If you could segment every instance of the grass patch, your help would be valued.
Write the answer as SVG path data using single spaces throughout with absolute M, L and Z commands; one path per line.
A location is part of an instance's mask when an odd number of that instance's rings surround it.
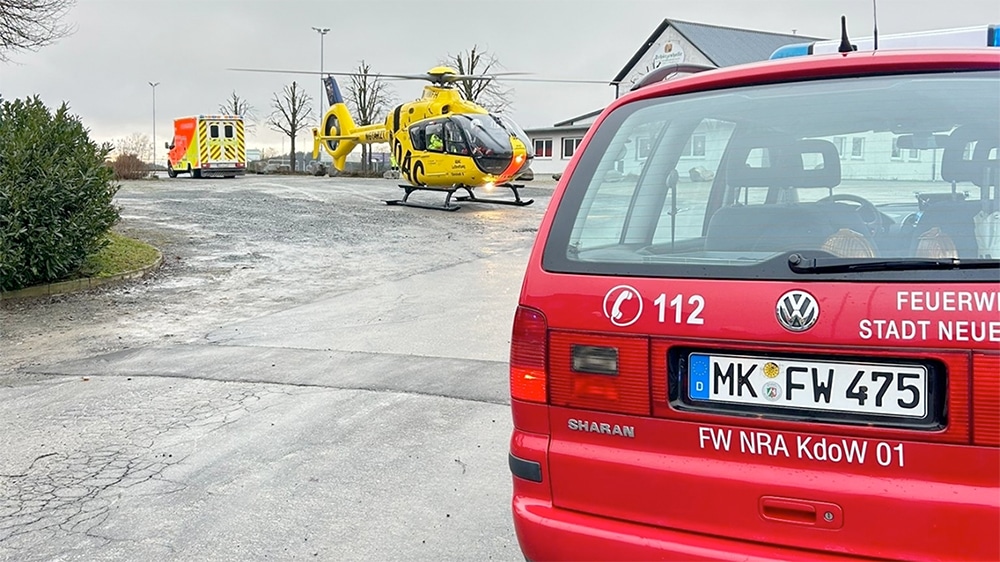
M 146 243 L 112 232 L 108 232 L 107 237 L 109 244 L 97 253 L 87 258 L 76 277 L 88 277 L 105 278 L 135 270 L 154 264 L 159 256 L 158 250 Z

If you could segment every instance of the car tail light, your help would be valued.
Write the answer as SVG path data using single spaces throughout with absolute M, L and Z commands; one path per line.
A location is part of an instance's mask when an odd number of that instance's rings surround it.
M 972 392 L 973 444 L 983 446 L 1000 446 L 1000 355 L 990 355 L 979 353 L 973 355 L 973 384 Z
M 547 323 L 543 314 L 536 310 L 519 306 L 515 315 L 512 332 L 510 359 L 510 389 L 512 399 L 544 403 L 548 400 L 546 363 L 547 355 Z
M 651 395 L 649 373 L 649 347 L 647 338 L 607 336 L 553 332 L 550 337 L 550 402 L 554 405 L 638 415 L 649 415 L 651 410 Z

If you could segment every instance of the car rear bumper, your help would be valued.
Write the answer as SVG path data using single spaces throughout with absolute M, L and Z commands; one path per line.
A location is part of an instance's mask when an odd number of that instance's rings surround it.
M 532 496 L 520 496 L 515 493 L 512 504 L 514 524 L 519 543 L 525 558 L 532 561 L 553 560 L 673 560 L 756 561 L 840 561 L 855 559 L 811 551 L 795 550 L 740 541 L 736 541 L 630 523 L 557 508 L 547 501 Z
M 630 522 L 558 507 L 553 504 L 549 468 L 545 461 L 550 445 L 550 437 L 540 431 L 530 432 L 515 428 L 510 441 L 509 461 L 513 483 L 512 513 L 514 526 L 520 547 L 526 559 L 533 561 L 552 560 L 652 560 L 789 561 L 805 560 L 834 562 L 855 559 L 818 551 L 787 548 L 779 545 L 729 539 Z M 544 430 L 547 417 L 515 416 L 515 424 L 532 425 L 542 423 L 537 429 Z M 532 413 L 532 408 L 523 402 L 518 412 Z M 548 411 L 539 407 L 535 413 Z
M 246 173 L 246 169 L 241 167 L 237 168 L 237 167 L 213 167 L 209 168 L 202 168 L 201 173 L 202 177 L 217 176 L 244 176 Z

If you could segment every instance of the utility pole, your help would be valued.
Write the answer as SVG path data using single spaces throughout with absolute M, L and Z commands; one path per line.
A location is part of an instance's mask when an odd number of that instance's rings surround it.
M 155 125 L 156 121 L 156 115 L 155 111 L 156 107 L 155 94 L 155 89 L 159 82 L 151 82 L 150 80 L 149 84 L 152 88 L 152 150 L 153 150 L 151 166 L 152 170 L 151 177 L 157 177 L 155 168 L 156 164 L 156 129 Z
M 317 114 L 321 120 L 325 112 L 323 105 L 323 100 L 326 98 L 325 93 L 325 85 L 323 82 L 324 60 L 324 40 L 325 34 L 329 32 L 330 28 L 313 26 L 312 29 L 320 34 L 321 43 L 320 56 L 320 70 L 321 90 L 321 94 L 319 98 L 317 98 L 318 106 Z

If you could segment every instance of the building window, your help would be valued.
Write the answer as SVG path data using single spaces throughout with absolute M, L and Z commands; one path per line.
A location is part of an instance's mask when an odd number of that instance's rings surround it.
M 704 134 L 694 134 L 688 141 L 681 154 L 681 157 L 705 157 L 706 135 Z
M 647 137 L 641 137 L 637 139 L 637 159 L 642 160 L 648 157 L 650 150 L 650 139 Z
M 837 149 L 841 159 L 846 158 L 846 137 L 834 137 L 833 141 Z
M 562 155 L 565 160 L 571 158 L 582 141 L 582 138 L 563 138 L 563 151 Z
M 891 159 L 897 161 L 902 161 L 905 154 L 906 160 L 912 162 L 918 162 L 921 158 L 921 150 L 913 148 L 905 149 L 900 148 L 898 144 L 899 136 L 893 139 L 891 155 Z
M 552 146 L 553 142 L 552 139 L 534 139 L 534 156 L 540 158 L 552 158 Z
M 862 159 L 864 156 L 864 137 L 853 137 L 851 147 L 851 159 Z

